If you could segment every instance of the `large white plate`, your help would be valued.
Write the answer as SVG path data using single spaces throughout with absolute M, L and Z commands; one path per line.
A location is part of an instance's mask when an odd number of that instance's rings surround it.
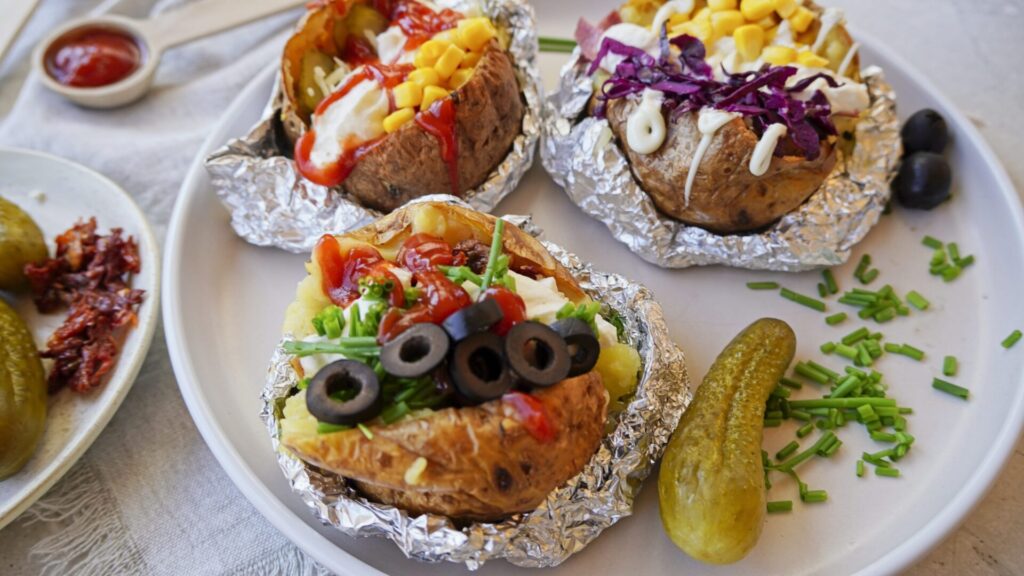
M 95 215 L 100 232 L 105 233 L 112 227 L 119 227 L 138 241 L 142 264 L 141 272 L 133 280 L 133 287 L 146 290 L 145 300 L 140 308 L 138 325 L 129 331 L 114 369 L 100 388 L 88 394 L 77 394 L 66 389 L 50 397 L 45 434 L 34 456 L 18 474 L 0 483 L 0 529 L 15 518 L 60 479 L 89 447 L 113 415 L 130 389 L 145 357 L 155 330 L 160 288 L 159 276 L 161 267 L 158 248 L 145 217 L 128 194 L 107 178 L 78 164 L 42 153 L 0 148 L 0 195 L 18 205 L 36 221 L 46 237 L 52 255 L 54 237 L 71 227 L 79 219 Z M 0 293 L 0 297 L 7 298 L 31 328 L 38 347 L 42 349 L 52 331 L 64 321 L 65 313 L 38 314 L 29 296 Z
M 865 39 L 864 60 L 884 66 L 899 95 L 903 114 L 928 105 L 942 111 L 950 121 L 954 144 L 948 154 L 956 170 L 955 200 L 927 214 L 899 210 L 884 219 L 854 256 L 871 251 L 885 281 L 903 292 L 916 288 L 932 300 L 932 309 L 881 327 L 890 340 L 915 344 L 926 350 L 929 362 L 918 364 L 899 356 L 886 357 L 878 365 L 893 384 L 892 395 L 916 410 L 909 424 L 918 441 L 909 457 L 900 462 L 903 478 L 854 477 L 854 464 L 862 450 L 877 450 L 858 426 L 842 430 L 845 446 L 833 460 L 815 460 L 800 471 L 811 487 L 828 489 L 832 500 L 819 505 L 797 505 L 793 514 L 770 516 L 763 538 L 748 559 L 734 566 L 713 568 L 688 559 L 662 535 L 653 480 L 647 483 L 637 504 L 636 515 L 616 525 L 592 545 L 556 570 L 559 574 L 838 574 L 895 572 L 913 562 L 950 532 L 983 495 L 1012 449 L 1022 425 L 1024 346 L 1006 352 L 998 342 L 1021 322 L 1022 305 L 1014 289 L 1024 282 L 1024 229 L 1019 200 L 1002 168 L 969 122 L 925 80 L 870 39 Z M 303 272 L 304 257 L 247 245 L 233 235 L 201 165 L 201 157 L 230 138 L 244 133 L 258 118 L 272 87 L 272 66 L 241 93 L 200 153 L 182 189 L 171 225 L 165 274 L 164 314 L 172 360 L 185 400 L 204 437 L 235 483 L 276 527 L 328 568 L 342 574 L 448 574 L 465 572 L 453 565 L 428 566 L 405 559 L 390 543 L 369 539 L 355 540 L 320 525 L 289 488 L 276 463 L 258 413 L 265 366 L 278 336 L 282 315 Z M 505 213 L 531 213 L 551 238 L 604 268 L 643 281 L 659 295 L 674 336 L 687 352 L 694 377 L 700 377 L 726 342 L 753 319 L 768 315 L 784 318 L 797 329 L 800 357 L 821 359 L 816 349 L 860 324 L 826 327 L 822 315 L 768 293 L 747 291 L 748 280 L 776 280 L 805 293 L 814 293 L 819 274 L 762 274 L 718 268 L 666 271 L 644 263 L 612 239 L 602 224 L 585 217 L 537 166 L 498 211 Z M 978 263 L 951 285 L 927 275 L 930 251 L 919 244 L 924 233 L 959 243 L 965 252 L 978 254 Z M 600 14 L 581 0 L 540 5 L 542 33 L 568 35 L 580 13 Z M 973 398 L 966 403 L 930 389 L 945 354 L 956 354 L 963 364 L 956 381 L 971 388 Z M 793 438 L 793 428 L 769 429 L 765 444 L 774 451 Z M 550 87 L 564 58 L 545 54 L 542 63 Z M 779 480 L 770 498 L 795 499 L 796 486 Z M 523 573 L 504 562 L 493 562 L 481 569 L 482 574 Z M 849 287 L 852 264 L 837 269 L 839 281 Z

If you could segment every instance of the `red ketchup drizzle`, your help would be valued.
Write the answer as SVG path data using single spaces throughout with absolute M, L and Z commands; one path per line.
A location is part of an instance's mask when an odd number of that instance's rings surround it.
M 452 194 L 459 196 L 458 160 L 458 145 L 456 135 L 456 107 L 453 99 L 449 97 L 433 103 L 428 110 L 419 112 L 415 118 L 416 123 L 425 131 L 435 137 L 439 143 L 442 158 L 448 167 Z
M 389 341 L 413 325 L 419 323 L 431 323 L 440 324 L 453 313 L 471 304 L 471 299 L 464 289 L 451 281 L 444 274 L 434 271 L 415 272 L 414 278 L 417 287 L 422 291 L 416 303 L 408 310 L 390 309 L 381 320 L 377 339 L 382 343 Z
M 516 411 L 520 422 L 534 438 L 543 443 L 552 441 L 555 437 L 555 430 L 543 404 L 533 396 L 520 392 L 510 392 L 502 397 L 503 402 L 512 406 Z
M 499 335 L 503 336 L 516 324 L 525 321 L 526 317 L 526 307 L 522 298 L 514 292 L 503 286 L 491 286 L 483 293 L 483 298 L 489 298 L 495 300 L 503 312 L 503 319 L 491 329 Z
M 413 272 L 430 271 L 441 265 L 448 266 L 454 265 L 455 259 L 451 246 L 441 238 L 429 234 L 419 233 L 411 236 L 404 242 L 398 253 L 397 262 L 405 268 Z
M 45 63 L 48 74 L 62 85 L 74 87 L 97 87 L 110 85 L 126 78 L 139 68 L 142 60 L 142 52 L 135 38 L 122 32 L 101 28 L 83 28 L 63 36 L 48 48 Z
M 319 265 L 322 273 L 322 290 L 335 305 L 346 307 L 359 298 L 359 279 L 366 277 L 391 281 L 394 286 L 389 295 L 389 305 L 397 307 L 405 306 L 404 291 L 397 277 L 390 269 L 392 264 L 385 260 L 377 250 L 368 246 L 356 246 L 343 255 L 337 239 L 330 235 L 323 235 L 314 249 L 314 257 Z
M 392 24 L 400 27 L 407 39 L 404 50 L 412 50 L 420 46 L 439 32 L 454 28 L 464 16 L 460 13 L 446 8 L 436 12 L 427 6 L 415 1 L 397 2 L 391 11 L 382 13 L 391 16 Z M 383 4 L 392 5 L 392 2 L 381 2 Z
M 342 153 L 335 162 L 321 166 L 314 164 L 310 157 L 316 138 L 316 131 L 311 128 L 295 142 L 294 156 L 299 172 L 306 178 L 314 183 L 329 187 L 338 186 L 346 180 L 360 159 L 382 141 L 382 138 L 364 142 L 343 142 Z M 385 88 L 390 89 L 402 82 L 415 67 L 409 64 L 387 65 L 377 63 L 367 65 L 352 75 L 336 90 L 319 104 L 314 113 L 315 117 L 323 114 L 331 105 L 350 93 L 353 88 L 364 81 L 373 80 Z

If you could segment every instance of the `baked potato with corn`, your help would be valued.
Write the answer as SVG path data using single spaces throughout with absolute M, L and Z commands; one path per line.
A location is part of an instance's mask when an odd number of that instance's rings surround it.
M 298 172 L 311 181 L 349 194 L 368 207 L 388 212 L 414 198 L 429 194 L 461 194 L 482 184 L 510 150 L 520 132 L 525 109 L 515 68 L 505 48 L 507 35 L 484 15 L 463 13 L 414 0 L 337 0 L 316 5 L 307 13 L 285 47 L 281 64 L 282 121 L 286 135 L 293 141 Z
M 610 393 L 613 401 L 634 392 L 641 363 L 636 349 L 619 342 L 615 331 L 600 316 L 591 314 L 601 341 L 596 362 L 550 385 L 531 387 L 525 376 L 510 390 L 492 398 L 467 402 L 458 375 L 459 347 L 477 336 L 456 337 L 453 331 L 446 361 L 426 375 L 428 392 L 454 385 L 455 397 L 408 411 L 396 406 L 420 395 L 386 391 L 405 385 L 395 381 L 385 360 L 390 339 L 381 346 L 379 365 L 367 359 L 382 374 L 383 408 L 365 415 L 358 425 L 342 429 L 327 427 L 309 398 L 316 383 L 309 383 L 283 403 L 278 420 L 281 444 L 306 462 L 350 479 L 361 493 L 372 500 L 400 507 L 412 514 L 435 513 L 460 521 L 494 521 L 535 509 L 549 493 L 580 472 L 598 448 L 604 433 Z M 291 349 L 325 345 L 316 322 L 338 302 L 332 278 L 340 278 L 332 259 L 342 257 L 344 270 L 375 270 L 381 274 L 393 273 L 394 286 L 408 294 L 431 292 L 431 266 L 419 267 L 425 260 L 454 263 L 436 267 L 455 279 L 459 251 L 490 253 L 486 262 L 503 261 L 493 278 L 513 277 L 512 290 L 525 304 L 519 320 L 502 338 L 510 338 L 517 328 L 532 324 L 561 318 L 563 310 L 595 307 L 572 276 L 535 238 L 510 225 L 498 231 L 495 217 L 449 204 L 431 202 L 408 205 L 364 228 L 322 241 L 307 266 L 308 276 L 298 285 L 296 301 L 287 309 L 284 330 L 302 341 Z M 362 296 L 346 305 L 338 338 L 326 340 L 344 345 L 357 322 L 363 328 L 375 312 L 352 313 L 366 308 L 367 276 L 358 278 Z M 476 292 L 471 280 L 454 280 L 457 284 L 403 305 L 397 316 L 408 317 L 427 300 L 462 297 L 462 291 Z M 335 365 L 331 358 L 293 357 L 292 365 L 300 379 L 315 379 Z M 382 341 L 395 308 L 389 309 L 374 332 Z M 472 369 L 479 372 L 491 371 L 500 360 L 495 357 Z M 491 293 L 485 290 L 481 298 L 452 315 L 474 310 Z M 399 268 L 417 262 L 411 281 Z M 372 265 L 352 263 L 368 255 L 375 259 Z M 511 309 L 503 304 L 504 318 L 511 318 Z M 499 331 L 500 323 L 483 332 Z M 450 331 L 448 318 L 441 324 Z
M 630 0 L 618 11 L 617 23 L 601 31 L 600 43 L 583 38 L 580 45 L 602 46 L 608 37 L 623 46 L 592 54 L 595 86 L 591 111 L 604 115 L 636 178 L 661 212 L 679 221 L 724 234 L 754 231 L 769 225 L 807 201 L 834 169 L 839 153 L 852 151 L 857 118 L 869 105 L 866 87 L 860 81 L 858 47 L 847 31 L 840 11 L 793 0 Z M 670 75 L 676 86 L 696 78 L 710 84 L 689 85 L 678 93 L 660 92 L 650 84 L 621 98 L 615 95 L 621 84 L 639 79 L 621 76 L 638 68 L 609 66 L 608 60 L 637 47 L 657 60 L 655 74 Z M 673 45 L 670 57 L 661 56 L 657 37 L 662 31 Z M 661 119 L 652 117 L 660 104 Z M 792 69 L 781 74 L 777 68 Z

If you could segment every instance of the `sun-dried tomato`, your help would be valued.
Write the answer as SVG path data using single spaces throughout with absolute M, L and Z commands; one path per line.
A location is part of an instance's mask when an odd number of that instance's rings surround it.
M 137 311 L 144 298 L 144 291 L 130 288 L 131 277 L 140 271 L 141 263 L 136 242 L 132 237 L 124 237 L 121 229 L 115 228 L 106 236 L 96 234 L 96 220 L 92 218 L 87 222 L 80 221 L 56 238 L 57 245 L 56 256 L 40 264 L 28 264 L 24 270 L 32 287 L 35 303 L 40 312 L 49 313 L 67 305 L 69 313 L 63 324 L 51 335 L 41 356 L 55 360 L 49 376 L 49 390 L 54 392 L 68 385 L 76 392 L 85 392 L 99 386 L 104 375 L 113 368 L 124 328 L 137 324 Z

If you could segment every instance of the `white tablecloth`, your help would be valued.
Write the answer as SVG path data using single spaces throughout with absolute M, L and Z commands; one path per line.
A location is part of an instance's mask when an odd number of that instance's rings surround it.
M 315 574 L 321 570 L 267 523 L 231 483 L 197 433 L 178 392 L 162 335 L 158 333 L 137 383 L 109 426 L 81 461 L 55 489 L 17 521 L 0 532 L 0 575 L 47 574 Z M 99 0 L 45 0 L 0 70 L 0 144 L 38 149 L 62 155 L 105 173 L 136 197 L 162 239 L 179 185 L 197 148 L 240 88 L 279 53 L 284 31 L 295 19 L 295 14 L 281 16 L 166 53 L 153 94 L 138 104 L 121 110 L 102 112 L 79 109 L 46 92 L 30 77 L 25 81 L 31 47 L 54 24 L 101 6 Z M 1019 155 L 1024 146 L 1024 66 L 1024 4 L 1019 0 L 938 1 L 934 0 L 825 0 L 846 9 L 852 22 L 902 53 L 977 122 L 1022 189 L 1024 167 Z M 1024 574 L 1024 498 L 1018 490 L 1024 480 L 1024 452 L 1018 447 L 996 488 L 960 530 L 910 572 L 918 574 Z M 173 4 L 148 0 L 112 2 L 118 12 L 140 16 Z M 545 8 L 556 0 L 538 0 L 542 33 L 564 36 L 568 31 L 546 28 Z

